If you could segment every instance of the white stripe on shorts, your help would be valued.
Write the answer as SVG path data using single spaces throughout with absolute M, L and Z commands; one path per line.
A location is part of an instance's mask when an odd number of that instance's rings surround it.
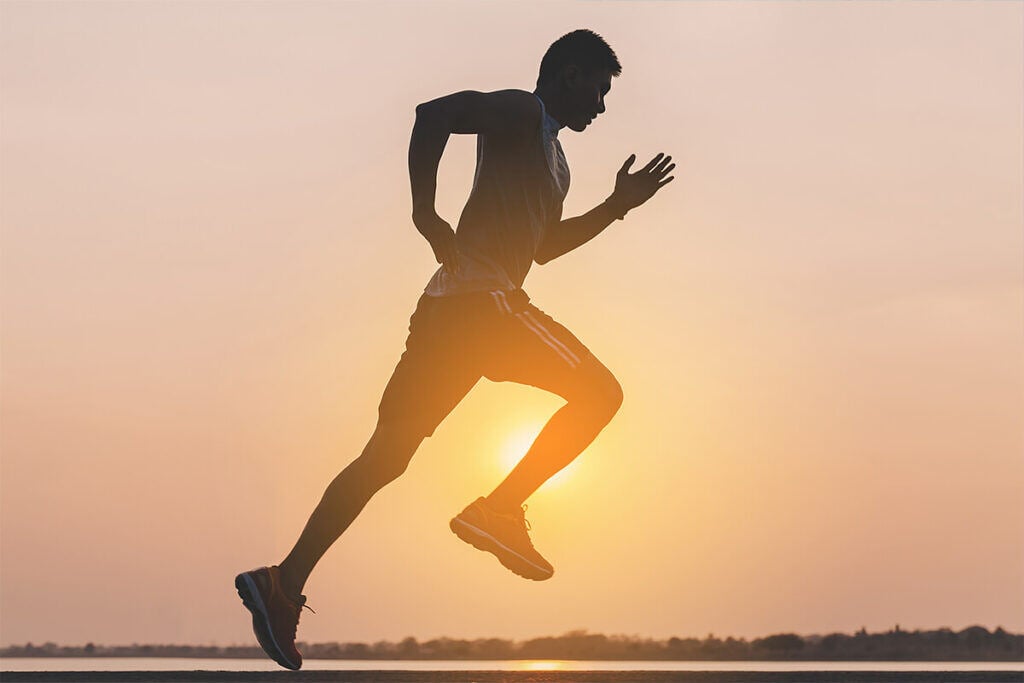
M 508 304 L 503 291 L 499 290 L 496 290 L 489 292 L 494 300 L 499 312 L 511 314 L 512 311 Z
M 507 301 L 507 298 L 503 290 L 498 290 L 497 293 L 507 313 L 512 314 L 513 312 Z
M 502 307 L 496 291 L 489 292 L 493 299 L 497 308 L 498 308 L 499 312 L 504 313 L 504 311 Z
M 544 328 L 538 324 L 535 327 L 535 322 L 529 314 L 520 313 L 515 315 L 525 326 L 533 332 L 546 344 L 554 350 L 568 363 L 571 368 L 575 368 L 580 360 L 577 357 L 556 339 Z
M 563 342 L 547 329 L 534 317 L 530 311 L 524 311 L 524 314 L 539 328 L 549 335 L 553 342 L 557 345 L 578 364 L 581 362 L 579 357 Z

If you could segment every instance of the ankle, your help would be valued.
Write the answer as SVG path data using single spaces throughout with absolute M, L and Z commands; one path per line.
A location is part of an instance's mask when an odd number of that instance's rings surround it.
M 500 514 L 509 514 L 521 511 L 521 503 L 513 501 L 492 494 L 484 499 L 491 510 Z
M 298 580 L 287 565 L 283 563 L 278 566 L 281 587 L 287 597 L 296 602 L 300 601 L 304 585 L 304 581 Z

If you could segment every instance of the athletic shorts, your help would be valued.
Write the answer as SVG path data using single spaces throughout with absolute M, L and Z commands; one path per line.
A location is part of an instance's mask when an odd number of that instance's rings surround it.
M 405 350 L 387 385 L 379 406 L 379 420 L 398 425 L 416 435 L 429 436 L 482 376 L 494 381 L 511 381 L 535 386 L 571 400 L 576 396 L 587 397 L 602 391 L 620 391 L 611 374 L 571 332 L 531 303 L 523 289 L 510 291 L 477 292 L 440 297 L 422 295 L 411 318 Z

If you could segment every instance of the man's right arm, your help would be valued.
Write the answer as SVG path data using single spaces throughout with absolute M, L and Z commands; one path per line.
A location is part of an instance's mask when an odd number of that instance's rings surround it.
M 489 93 L 470 91 L 459 92 L 418 105 L 409 148 L 409 166 L 413 205 L 412 218 L 418 230 L 430 243 L 436 259 L 452 273 L 458 269 L 454 232 L 449 224 L 437 215 L 435 207 L 437 169 L 450 134 L 482 134 L 514 140 L 525 136 L 539 123 L 540 106 L 533 94 L 518 90 L 505 90 Z

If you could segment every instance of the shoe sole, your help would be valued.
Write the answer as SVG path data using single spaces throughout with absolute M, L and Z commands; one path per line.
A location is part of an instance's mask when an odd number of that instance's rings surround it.
M 451 530 L 462 540 L 479 550 L 491 553 L 497 558 L 502 565 L 517 575 L 530 580 L 539 581 L 550 579 L 553 575 L 553 571 L 535 564 L 525 557 L 502 543 L 496 538 L 479 528 L 456 517 L 451 520 L 450 525 Z
M 235 586 L 245 606 L 252 614 L 254 632 L 260 645 L 267 655 L 281 666 L 290 670 L 297 670 L 301 668 L 301 662 L 296 665 L 290 661 L 278 645 L 275 638 L 270 624 L 268 612 L 255 581 L 250 577 L 249 573 L 243 573 L 236 576 L 235 581 Z

